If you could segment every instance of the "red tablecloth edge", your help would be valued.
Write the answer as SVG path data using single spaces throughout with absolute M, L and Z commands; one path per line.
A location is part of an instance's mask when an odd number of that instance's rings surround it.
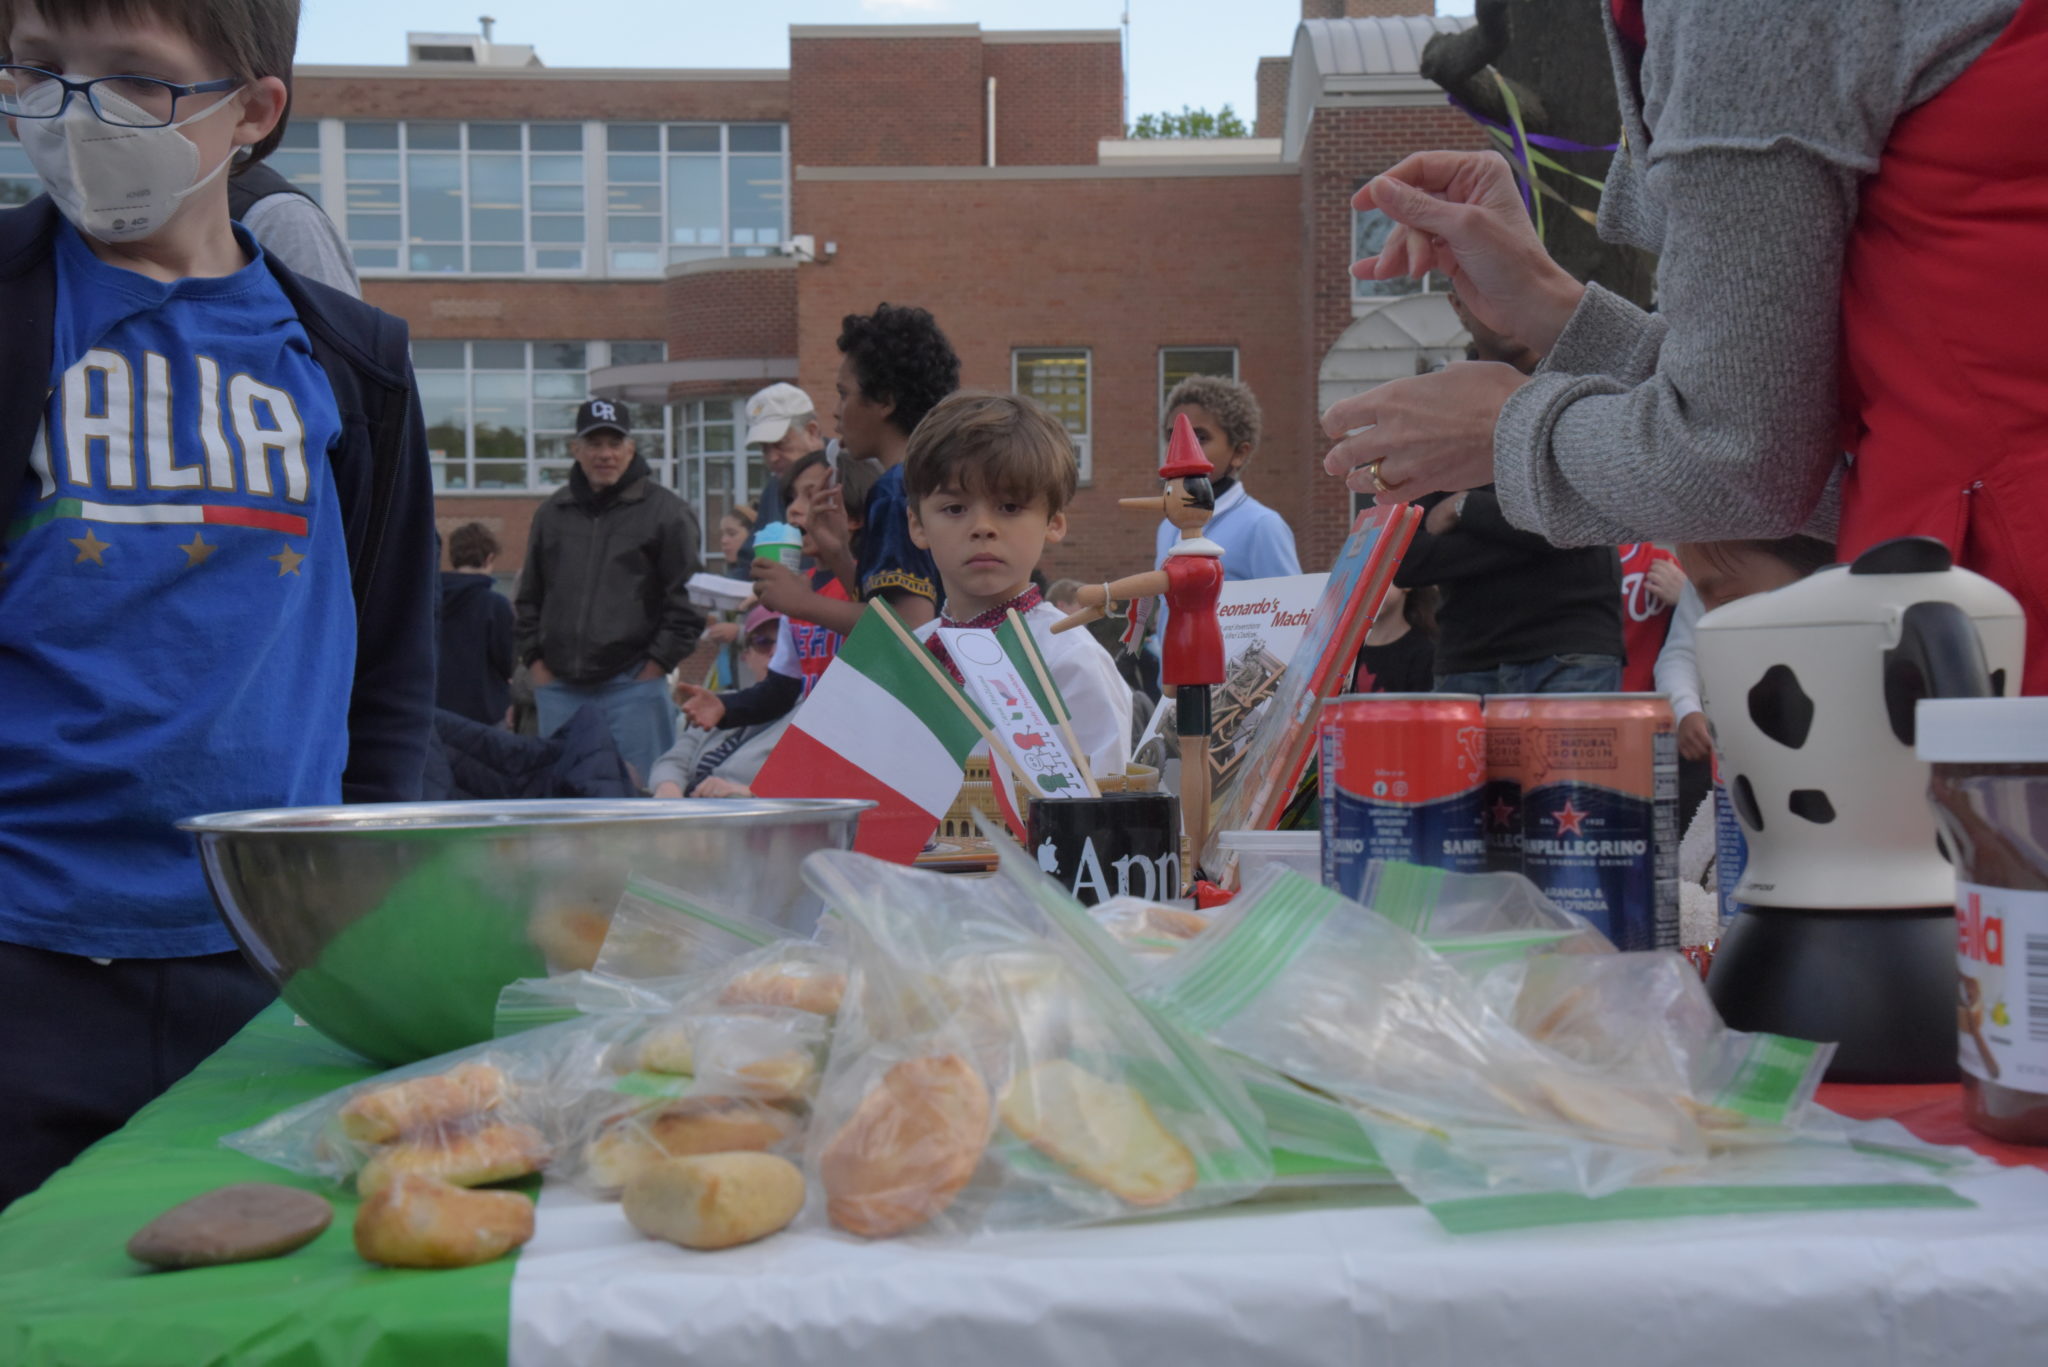
M 1970 1127 L 1963 1117 L 1961 1085 L 1952 1083 L 1925 1085 L 1871 1085 L 1823 1084 L 1815 1097 L 1819 1104 L 1844 1116 L 1860 1120 L 1893 1119 L 1922 1141 L 1937 1144 L 1962 1146 L 2007 1166 L 2030 1165 L 2048 1170 L 2048 1147 L 2015 1145 L 1991 1139 Z

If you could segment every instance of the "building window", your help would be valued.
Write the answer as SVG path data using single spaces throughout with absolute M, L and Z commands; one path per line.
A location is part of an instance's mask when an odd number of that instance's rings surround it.
M 755 499 L 766 477 L 766 466 L 758 451 L 740 449 L 742 397 L 691 401 L 676 407 L 677 491 L 697 511 L 702 532 L 701 558 L 710 569 L 726 569 L 718 544 L 718 523 L 735 505 Z
M 1059 348 L 1013 350 L 1013 389 L 1042 403 L 1065 427 L 1073 443 L 1079 467 L 1080 481 L 1085 484 L 1092 480 L 1090 379 L 1091 353 L 1087 349 Z
M 345 194 L 344 228 L 360 269 L 371 272 L 495 274 L 551 273 L 657 274 L 672 262 L 708 257 L 773 254 L 788 235 L 788 173 L 784 124 L 512 123 L 349 120 L 343 126 Z M 286 173 L 311 188 L 318 188 L 318 123 L 287 130 L 293 159 Z M 601 185 L 604 250 L 591 260 L 591 192 Z
M 1234 347 L 1166 347 L 1159 350 L 1160 386 L 1160 412 L 1162 429 L 1167 416 L 1166 405 L 1168 397 L 1180 382 L 1193 376 L 1213 376 L 1236 380 L 1238 376 L 1238 350 Z
M 1440 273 L 1432 272 L 1421 282 L 1405 277 L 1376 281 L 1353 278 L 1353 300 L 1358 301 L 1423 293 L 1443 293 L 1448 291 L 1448 280 Z M 1360 211 L 1355 208 L 1352 212 L 1353 244 L 1352 261 L 1379 254 L 1395 222 L 1378 209 Z
M 566 481 L 574 459 L 569 448 L 576 408 L 588 397 L 588 371 L 607 365 L 662 358 L 663 344 L 642 342 L 470 341 L 416 340 L 413 356 L 437 492 L 510 492 L 553 489 Z M 672 483 L 667 434 L 668 410 L 652 404 L 633 406 L 635 446 L 662 483 Z M 618 360 L 622 347 L 630 360 Z
M 0 122 L 0 208 L 10 208 L 25 204 L 43 192 L 41 182 L 35 172 L 26 153 L 4 122 Z
M 577 124 L 350 121 L 345 125 L 346 233 L 360 269 L 432 273 L 511 274 L 583 270 L 585 260 L 583 127 Z
M 276 170 L 317 203 L 323 203 L 320 149 L 320 124 L 316 121 L 288 124 L 277 146 L 265 160 L 264 164 Z
M 767 255 L 777 250 L 788 234 L 788 193 L 783 124 L 612 124 L 607 127 L 606 204 L 610 270 L 614 273 L 656 272 L 673 262 L 729 255 Z

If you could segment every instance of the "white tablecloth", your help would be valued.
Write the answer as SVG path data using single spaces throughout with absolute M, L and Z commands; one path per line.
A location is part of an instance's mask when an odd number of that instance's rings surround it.
M 818 1367 L 1089 1367 L 1104 1363 L 1187 1367 L 1353 1363 L 1413 1367 L 1765 1367 L 2022 1367 L 2048 1359 L 2048 1172 L 2000 1170 L 1957 1184 L 1980 1208 L 1698 1218 L 1452 1236 L 1397 1191 L 1279 1200 L 1192 1217 L 937 1246 L 906 1241 L 865 1245 L 826 1234 L 788 1233 L 744 1249 L 699 1255 L 637 1237 L 614 1205 L 551 1185 L 542 1196 L 536 1239 L 521 1254 L 513 1287 L 512 1366 Z

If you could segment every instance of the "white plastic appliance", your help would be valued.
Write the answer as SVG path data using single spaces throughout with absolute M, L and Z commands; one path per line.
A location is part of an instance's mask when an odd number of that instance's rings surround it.
M 1710 991 L 1731 1026 L 1840 1043 L 1829 1078 L 1842 1081 L 1935 1081 L 1955 1077 L 1953 874 L 1925 797 L 1929 767 L 1914 754 L 1914 709 L 1924 697 L 1994 696 L 2018 691 L 2024 636 L 2023 610 L 2011 594 L 1984 577 L 1954 567 L 1946 547 L 1928 538 L 1901 538 L 1777 591 L 1734 602 L 1700 618 L 1696 643 L 1705 705 L 1722 757 L 1724 781 L 1748 842 L 1748 865 L 1734 896 L 1748 906 L 1723 936 L 1709 980 Z

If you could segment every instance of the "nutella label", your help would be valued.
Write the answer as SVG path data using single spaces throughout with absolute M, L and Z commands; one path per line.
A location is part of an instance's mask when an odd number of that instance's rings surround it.
M 1958 1016 L 1960 1067 L 1978 1079 L 2027 1092 L 2048 1092 L 2048 892 L 2023 891 L 1959 882 L 1957 907 L 1959 979 Z

